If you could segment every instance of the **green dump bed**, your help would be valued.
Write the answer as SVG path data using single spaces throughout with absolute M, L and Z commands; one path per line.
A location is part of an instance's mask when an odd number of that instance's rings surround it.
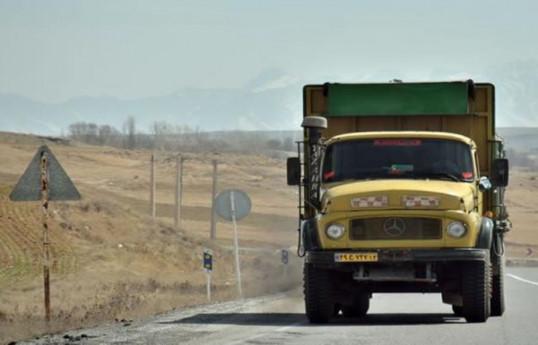
M 483 83 L 476 84 L 471 81 L 458 81 L 453 82 L 388 83 L 338 84 L 306 85 L 303 90 L 304 116 L 316 115 L 328 118 L 328 127 L 323 134 L 326 138 L 345 133 L 371 131 L 442 131 L 460 134 L 470 137 L 477 143 L 481 173 L 488 176 L 493 155 L 494 128 L 494 85 Z

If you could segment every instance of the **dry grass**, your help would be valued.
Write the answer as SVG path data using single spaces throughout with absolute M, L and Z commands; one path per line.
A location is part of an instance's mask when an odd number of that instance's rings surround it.
M 251 196 L 253 206 L 251 214 L 239 223 L 240 243 L 242 247 L 265 248 L 266 252 L 241 254 L 245 296 L 279 291 L 299 284 L 301 263 L 291 252 L 287 278 L 280 262 L 280 248 L 294 248 L 296 241 L 297 189 L 285 186 L 285 160 L 251 155 L 220 154 L 187 154 L 185 163 L 183 219 L 179 227 L 173 227 L 174 203 L 175 154 L 165 153 L 158 155 L 157 180 L 157 220 L 148 218 L 149 180 L 149 152 L 121 150 L 99 147 L 57 145 L 35 137 L 0 133 L 0 277 L 0 343 L 31 337 L 48 331 L 43 322 L 43 293 L 41 251 L 41 209 L 39 203 L 10 202 L 8 196 L 40 144 L 47 143 L 84 196 L 80 202 L 51 202 L 50 228 L 52 247 L 51 297 L 52 319 L 49 331 L 53 332 L 130 319 L 190 305 L 206 303 L 206 277 L 201 267 L 203 248 L 213 249 L 215 260 L 212 281 L 213 301 L 225 301 L 236 297 L 234 263 L 231 249 L 233 233 L 230 222 L 219 221 L 217 241 L 209 240 L 212 173 L 211 159 L 219 159 L 219 189 L 240 188 Z M 536 209 L 537 175 L 530 173 L 514 173 L 507 197 L 514 229 L 508 236 L 508 253 L 513 256 L 525 255 L 525 248 L 533 245 L 538 253 L 538 235 L 532 226 L 538 222 Z
M 527 248 L 532 248 L 535 253 L 538 253 L 538 233 L 536 230 L 536 224 L 538 224 L 538 196 L 538 173 L 526 172 L 512 172 L 510 178 L 510 184 L 506 196 L 506 203 L 508 207 L 510 218 L 513 224 L 513 228 L 507 235 L 506 239 L 508 244 L 507 248 L 507 252 L 510 257 L 525 257 Z
M 295 190 L 284 185 L 284 161 L 255 156 L 190 154 L 185 164 L 183 221 L 179 227 L 173 227 L 173 196 L 175 165 L 175 155 L 163 154 L 158 157 L 157 178 L 158 218 L 154 221 L 148 217 L 149 177 L 149 152 L 82 146 L 77 147 L 48 144 L 83 196 L 83 200 L 76 202 L 51 202 L 49 224 L 51 236 L 51 300 L 52 318 L 49 331 L 43 321 L 41 208 L 38 202 L 10 202 L 7 197 L 42 141 L 30 136 L 0 135 L 0 162 L 0 170 L 0 343 L 45 333 L 129 319 L 185 306 L 206 303 L 206 277 L 201 267 L 203 248 L 211 248 L 215 256 L 215 269 L 212 275 L 212 301 L 224 301 L 236 298 L 235 276 L 232 251 L 221 246 L 231 245 L 232 229 L 229 223 L 218 221 L 218 240 L 209 240 L 212 170 L 211 159 L 219 159 L 219 189 L 240 188 L 250 194 L 254 205 L 251 215 L 239 223 L 241 246 L 266 248 L 267 252 L 242 255 L 243 290 L 246 296 L 278 291 L 298 284 L 300 261 L 292 261 L 288 278 L 283 276 L 279 250 L 293 246 L 295 241 Z

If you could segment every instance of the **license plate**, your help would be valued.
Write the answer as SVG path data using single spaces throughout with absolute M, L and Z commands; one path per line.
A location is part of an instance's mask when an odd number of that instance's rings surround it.
M 336 253 L 335 252 L 334 257 L 335 262 L 377 262 L 378 260 L 378 253 Z

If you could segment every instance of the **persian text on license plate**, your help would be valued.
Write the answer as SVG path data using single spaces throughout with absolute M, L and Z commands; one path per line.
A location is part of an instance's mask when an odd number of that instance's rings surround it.
M 335 262 L 374 262 L 378 261 L 378 254 L 376 253 L 336 253 L 335 252 L 334 257 Z

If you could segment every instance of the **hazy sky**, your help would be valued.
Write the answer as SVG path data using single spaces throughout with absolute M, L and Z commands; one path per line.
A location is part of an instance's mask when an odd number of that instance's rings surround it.
M 470 74 L 486 65 L 538 58 L 538 1 L 461 0 L 441 1 L 396 0 L 304 1 L 282 0 L 148 1 L 0 0 L 0 92 L 27 96 L 35 99 L 56 102 L 79 96 L 108 96 L 134 98 L 166 95 L 184 87 L 240 87 L 267 68 L 276 68 L 300 79 L 321 77 L 327 75 L 343 77 L 373 74 L 381 69 L 400 71 L 413 79 L 425 78 L 436 69 L 463 70 Z

